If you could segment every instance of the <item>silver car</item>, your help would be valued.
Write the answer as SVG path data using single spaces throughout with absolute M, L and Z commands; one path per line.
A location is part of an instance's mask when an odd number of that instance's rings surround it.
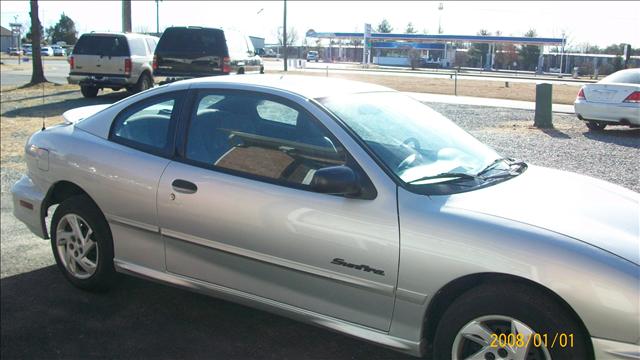
M 619 71 L 606 77 L 597 83 L 585 85 L 580 89 L 574 104 L 575 112 L 578 118 L 586 122 L 587 127 L 591 130 L 602 130 L 608 125 L 625 125 L 633 127 L 640 127 L 640 69 L 628 69 Z
M 114 104 L 80 108 L 64 113 L 65 123 L 34 133 L 26 145 L 27 174 L 13 186 L 14 214 L 41 238 L 50 238 L 55 260 L 68 281 L 88 291 L 110 287 L 117 272 L 132 274 L 281 314 L 417 356 L 460 359 L 639 358 L 640 287 L 639 194 L 607 182 L 576 174 L 539 167 L 503 157 L 425 105 L 388 88 L 326 77 L 253 76 L 204 78 L 176 82 L 140 93 Z

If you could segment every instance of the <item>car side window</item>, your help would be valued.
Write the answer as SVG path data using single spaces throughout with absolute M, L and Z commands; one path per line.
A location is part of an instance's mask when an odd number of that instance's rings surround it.
M 131 53 L 131 55 L 146 56 L 147 53 L 145 44 L 143 39 L 138 38 L 134 38 L 129 40 L 129 44 Z
M 145 40 L 148 47 L 148 52 L 149 54 L 153 54 L 155 50 L 157 44 L 155 40 L 151 38 L 146 38 Z
M 342 165 L 346 163 L 345 151 L 335 138 L 316 120 L 304 110 L 282 99 L 256 93 L 232 92 L 234 93 L 201 93 L 197 98 L 189 125 L 184 157 L 191 162 L 220 170 L 299 187 L 308 187 L 315 172 L 322 167 Z
M 177 104 L 180 102 L 179 93 L 176 93 L 168 95 L 160 96 L 132 106 L 121 113 L 115 119 L 111 130 L 110 139 L 128 146 L 149 152 L 160 152 L 167 148 L 172 126 L 172 119 L 176 113 L 178 108 Z

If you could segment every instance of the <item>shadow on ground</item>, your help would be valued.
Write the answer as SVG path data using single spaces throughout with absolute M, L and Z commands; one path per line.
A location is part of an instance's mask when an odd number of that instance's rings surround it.
M 79 91 L 65 91 L 64 94 L 58 93 L 49 95 L 45 95 L 45 99 L 44 103 L 37 101 L 43 97 L 35 96 L 31 96 L 27 98 L 23 98 L 3 100 L 3 108 L 8 108 L 1 115 L 5 117 L 50 117 L 59 116 L 66 111 L 75 108 L 86 106 L 102 104 L 110 104 L 130 96 L 128 92 L 124 91 L 112 92 L 105 94 L 101 94 L 95 98 L 83 98 Z
M 628 127 L 614 127 L 612 128 L 608 128 L 602 131 L 585 131 L 584 136 L 592 140 L 600 141 L 614 144 L 627 147 L 640 148 L 640 128 L 629 129 Z
M 209 297 L 123 275 L 118 287 L 107 293 L 95 294 L 75 289 L 64 279 L 54 265 L 34 271 L 1 279 L 1 359 L 98 358 L 191 359 L 195 358 L 326 359 L 414 359 L 405 355 L 325 330 L 260 311 Z

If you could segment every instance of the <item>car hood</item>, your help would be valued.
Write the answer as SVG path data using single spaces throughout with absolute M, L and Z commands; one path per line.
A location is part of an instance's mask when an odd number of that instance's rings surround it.
M 587 243 L 640 265 L 640 194 L 608 182 L 569 172 L 533 166 L 529 166 L 528 170 L 514 178 L 496 185 L 474 191 L 452 195 L 448 199 L 445 206 L 504 218 L 549 230 Z
M 86 106 L 72 109 L 64 112 L 62 116 L 66 123 L 75 123 L 88 117 L 110 106 L 110 104 L 102 104 L 98 105 Z

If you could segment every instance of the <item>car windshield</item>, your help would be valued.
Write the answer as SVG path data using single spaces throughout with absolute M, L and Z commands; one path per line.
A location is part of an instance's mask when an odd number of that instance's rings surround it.
M 336 96 L 319 99 L 322 104 L 349 127 L 384 164 L 389 169 L 395 173 L 403 182 L 415 185 L 423 185 L 451 180 L 451 178 L 469 178 L 475 176 L 501 157 L 496 152 L 476 139 L 443 116 L 425 105 L 403 94 L 394 92 L 377 92 Z

